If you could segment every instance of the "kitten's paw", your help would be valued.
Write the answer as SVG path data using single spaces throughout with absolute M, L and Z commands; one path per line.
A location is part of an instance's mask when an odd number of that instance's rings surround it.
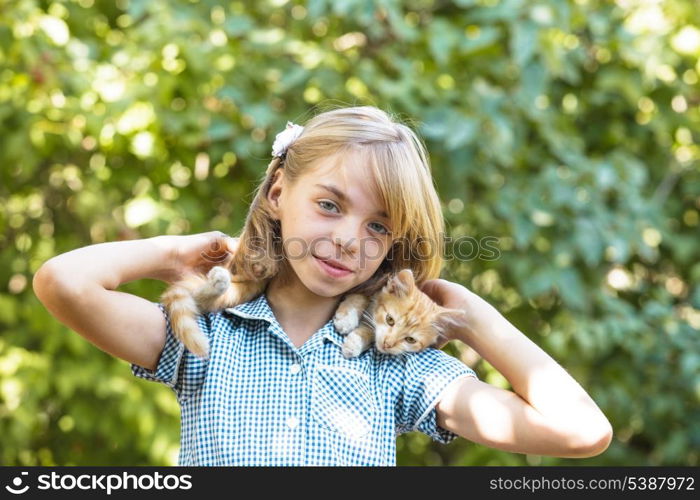
M 347 359 L 358 357 L 364 350 L 365 346 L 360 337 L 355 335 L 349 335 L 345 340 L 342 347 L 342 352 L 343 356 Z
M 207 277 L 213 288 L 219 295 L 224 293 L 228 289 L 231 284 L 232 277 L 228 270 L 220 266 L 215 266 L 208 272 Z
M 337 312 L 334 318 L 334 325 L 335 327 L 341 335 L 346 335 L 353 331 L 359 324 L 359 320 L 360 320 L 358 312 L 355 310 L 347 310 L 342 312 Z

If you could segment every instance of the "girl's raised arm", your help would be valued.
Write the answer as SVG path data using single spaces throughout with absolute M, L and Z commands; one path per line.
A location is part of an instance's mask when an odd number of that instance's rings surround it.
M 175 281 L 189 271 L 196 270 L 206 272 L 207 268 L 223 263 L 234 243 L 229 244 L 219 231 L 185 236 L 159 236 L 147 239 L 102 243 L 79 248 L 51 258 L 40 267 L 33 279 L 33 288 L 38 298 L 52 315 L 102 350 L 121 359 L 154 370 L 165 343 L 166 323 L 162 313 L 154 303 L 143 298 L 115 290 L 122 284 L 144 278 L 158 279 L 170 283 Z
M 459 307 L 466 311 L 469 319 L 468 327 L 452 332 L 451 338 L 459 339 L 472 347 L 510 382 L 513 391 L 504 390 L 474 379 L 462 379 L 447 389 L 437 407 L 438 421 L 441 426 L 469 440 L 492 447 L 513 452 L 576 458 L 595 456 L 606 450 L 612 438 L 612 429 L 608 420 L 588 394 L 557 362 L 513 325 L 485 300 L 460 285 L 443 280 L 431 280 L 425 284 L 424 291 L 436 301 L 450 307 Z

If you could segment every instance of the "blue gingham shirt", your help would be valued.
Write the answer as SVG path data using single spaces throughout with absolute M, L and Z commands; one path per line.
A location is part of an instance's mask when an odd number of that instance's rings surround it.
M 294 346 L 275 318 L 266 298 L 263 294 L 254 300 L 219 312 L 202 314 L 197 317 L 199 325 L 210 341 L 210 358 L 206 360 L 194 356 L 173 336 L 167 311 L 162 304 L 156 303 L 165 316 L 167 325 L 166 342 L 154 372 L 132 363 L 131 368 L 135 376 L 166 384 L 174 390 L 181 408 L 181 438 L 178 465 L 187 466 L 299 466 L 389 466 L 396 465 L 396 436 L 409 431 L 421 431 L 440 443 L 450 443 L 457 435 L 437 425 L 435 407 L 443 390 L 455 379 L 477 375 L 462 362 L 438 349 L 428 348 L 422 352 L 395 356 L 379 353 L 373 346 L 356 359 L 345 359 L 340 350 L 345 337 L 339 335 L 331 319 L 299 348 Z

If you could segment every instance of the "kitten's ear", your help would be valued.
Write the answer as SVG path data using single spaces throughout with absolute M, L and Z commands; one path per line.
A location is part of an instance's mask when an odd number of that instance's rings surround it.
M 386 286 L 386 291 L 398 297 L 402 297 L 406 295 L 410 289 L 415 283 L 411 269 L 404 269 L 389 279 Z
M 404 284 L 406 288 L 412 288 L 415 284 L 415 280 L 411 268 L 401 269 L 397 275 L 400 281 Z

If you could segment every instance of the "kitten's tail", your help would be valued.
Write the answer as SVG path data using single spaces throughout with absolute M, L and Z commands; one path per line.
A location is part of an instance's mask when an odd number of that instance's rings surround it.
M 204 281 L 202 277 L 192 275 L 174 284 L 165 291 L 161 297 L 161 301 L 170 313 L 171 325 L 174 336 L 180 340 L 190 352 L 201 358 L 206 358 L 209 354 L 209 341 L 205 334 L 200 330 L 196 317 L 200 312 L 191 291 L 200 287 Z

